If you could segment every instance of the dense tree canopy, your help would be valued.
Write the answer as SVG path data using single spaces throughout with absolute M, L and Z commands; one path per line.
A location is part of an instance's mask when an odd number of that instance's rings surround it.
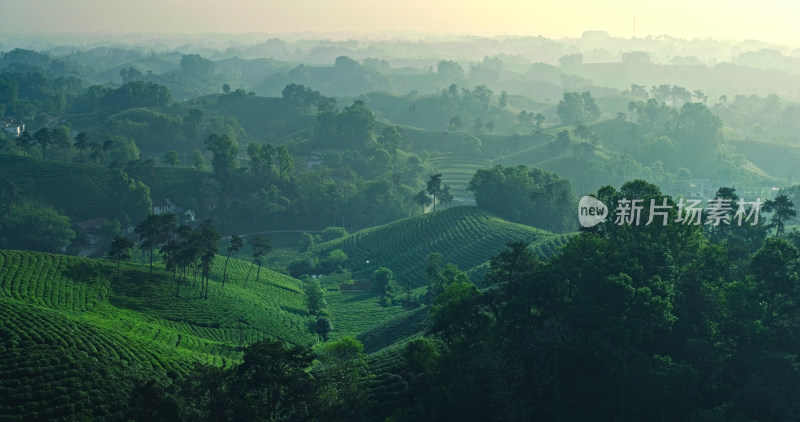
M 557 113 L 563 124 L 574 125 L 596 121 L 601 115 L 599 108 L 596 104 L 593 96 L 588 92 L 579 93 L 575 92 L 567 92 L 559 102 Z
M 12 205 L 8 213 L 0 217 L 0 240 L 3 248 L 31 250 L 49 252 L 57 252 L 69 245 L 75 237 L 75 233 L 72 229 L 70 219 L 52 208 L 38 206 L 31 204 L 22 204 L 20 205 Z
M 569 182 L 552 173 L 536 168 L 529 169 L 524 166 L 508 167 L 497 166 L 491 169 L 479 169 L 469 182 L 468 189 L 474 194 L 477 205 L 512 220 L 549 230 L 560 231 L 572 229 L 574 209 L 574 205 L 577 201 Z

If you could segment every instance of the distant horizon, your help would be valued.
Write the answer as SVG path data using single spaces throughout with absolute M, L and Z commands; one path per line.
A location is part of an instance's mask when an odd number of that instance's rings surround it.
M 500 0 L 490 3 L 477 0 L 442 0 L 433 4 L 418 0 L 403 2 L 352 0 L 308 0 L 292 1 L 228 0 L 224 5 L 208 0 L 143 0 L 136 2 L 105 0 L 67 0 L 56 2 L 45 0 L 6 0 L 5 14 L 0 15 L 0 32 L 25 37 L 37 37 L 62 34 L 197 36 L 215 34 L 245 35 L 250 34 L 359 34 L 376 37 L 391 33 L 391 39 L 403 34 L 415 36 L 542 37 L 553 39 L 578 39 L 584 31 L 604 31 L 614 38 L 626 39 L 668 36 L 680 40 L 707 40 L 744 42 L 750 40 L 793 47 L 800 47 L 800 35 L 794 19 L 800 14 L 800 3 L 777 0 L 765 0 L 757 4 L 743 0 L 707 0 L 701 1 L 675 0 L 668 6 L 651 1 L 611 0 L 602 3 L 576 0 L 544 5 L 524 3 L 516 0 Z
M 370 42 L 383 42 L 388 41 L 403 42 L 475 39 L 490 39 L 505 40 L 542 38 L 555 41 L 584 39 L 583 34 L 589 32 L 606 33 L 609 39 L 626 41 L 645 40 L 673 40 L 683 42 L 714 42 L 726 44 L 738 44 L 755 43 L 788 50 L 800 57 L 800 43 L 790 43 L 751 38 L 744 39 L 703 37 L 683 37 L 667 34 L 638 36 L 634 37 L 615 36 L 601 29 L 587 29 L 576 35 L 521 34 L 507 33 L 463 33 L 439 31 L 346 31 L 246 32 L 144 32 L 140 31 L 122 32 L 100 31 L 59 31 L 21 32 L 13 33 L 0 30 L 0 36 L 10 36 L 11 40 L 0 41 L 0 46 L 13 43 L 14 39 L 30 41 L 43 41 L 55 45 L 88 44 L 122 44 L 129 45 L 144 44 L 156 41 L 186 41 L 214 37 L 224 37 L 215 41 L 220 43 L 233 42 L 241 42 L 243 46 L 263 42 L 267 39 L 278 39 L 291 42 L 304 41 L 324 41 L 343 42 L 347 41 Z M 241 41 L 247 38 L 254 38 L 248 41 Z

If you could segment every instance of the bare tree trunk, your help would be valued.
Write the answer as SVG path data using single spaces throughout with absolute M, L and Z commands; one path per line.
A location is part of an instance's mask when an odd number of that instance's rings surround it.
M 242 287 L 246 288 L 246 284 L 249 278 L 250 272 L 251 274 L 253 264 L 251 264 L 251 266 L 248 271 L 248 273 L 244 282 L 244 286 Z

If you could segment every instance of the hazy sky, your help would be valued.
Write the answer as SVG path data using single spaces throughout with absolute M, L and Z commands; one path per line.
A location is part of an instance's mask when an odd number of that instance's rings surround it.
M 373 0 L 1 0 L 0 33 L 90 32 L 224 33 L 351 32 L 380 31 L 398 32 L 408 30 L 456 34 L 493 35 L 501 34 L 559 36 L 578 36 L 585 30 L 605 30 L 613 36 L 631 37 L 635 15 L 637 36 L 666 34 L 682 38 L 723 38 L 735 40 L 756 39 L 800 46 L 800 31 L 797 20 L 800 15 L 800 1 L 786 0 L 565 0 L 538 1 L 534 0 L 415 0 L 395 1 Z

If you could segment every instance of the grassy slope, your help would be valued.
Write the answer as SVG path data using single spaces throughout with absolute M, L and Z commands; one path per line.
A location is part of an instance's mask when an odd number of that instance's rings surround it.
M 39 253 L 2 250 L 0 254 L 0 393 L 0 413 L 27 419 L 50 419 L 68 415 L 118 416 L 119 400 L 132 385 L 131 379 L 165 375 L 167 371 L 187 372 L 195 361 L 225 366 L 240 358 L 241 346 L 267 336 L 310 346 L 316 338 L 309 330 L 311 319 L 305 310 L 304 294 L 297 280 L 262 268 L 258 284 L 253 270 L 246 289 L 243 282 L 251 265 L 232 259 L 228 269 L 228 282 L 223 289 L 220 282 L 224 259 L 218 258 L 214 264 L 209 300 L 199 299 L 199 291 L 192 281 L 182 287 L 180 297 L 174 296 L 175 284 L 170 276 L 157 268 L 151 278 L 145 265 L 123 264 L 121 277 L 116 277 L 116 267 L 110 262 Z

